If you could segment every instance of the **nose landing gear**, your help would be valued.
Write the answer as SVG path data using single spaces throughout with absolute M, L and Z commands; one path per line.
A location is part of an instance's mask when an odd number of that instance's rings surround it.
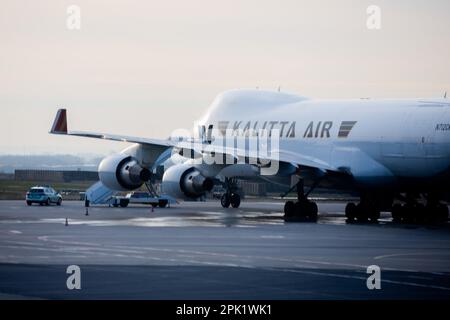
M 222 195 L 221 200 L 221 204 L 223 208 L 227 208 L 231 206 L 230 205 L 234 208 L 238 208 L 239 207 L 241 202 L 241 198 L 237 191 L 238 188 L 236 179 L 226 178 L 225 181 L 226 192 Z
M 308 199 L 308 196 L 311 192 L 317 185 L 315 183 L 305 195 L 304 188 L 304 184 L 303 179 L 300 179 L 296 185 L 290 190 L 286 194 L 290 192 L 293 188 L 297 188 L 297 201 L 286 201 L 284 208 L 284 217 L 285 221 L 310 221 L 314 222 L 317 221 L 318 215 L 318 208 L 316 203 Z
M 226 192 L 228 193 L 224 193 L 221 198 L 221 203 L 222 207 L 226 208 L 230 207 L 230 204 L 233 208 L 237 208 L 240 206 L 241 198 L 240 200 L 240 195 L 236 193 L 230 193 Z

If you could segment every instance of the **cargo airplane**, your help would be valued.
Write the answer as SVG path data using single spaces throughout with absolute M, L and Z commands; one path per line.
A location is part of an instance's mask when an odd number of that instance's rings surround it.
M 259 177 L 276 183 L 280 177 L 296 176 L 298 182 L 291 188 L 297 192 L 297 201 L 285 201 L 284 212 L 286 218 L 304 218 L 313 220 L 317 218 L 318 207 L 308 196 L 317 186 L 339 189 L 352 189 L 360 195 L 360 202 L 348 203 L 344 212 L 349 220 L 378 220 L 381 211 L 391 212 L 395 220 L 448 220 L 448 207 L 442 202 L 444 193 L 449 188 L 450 160 L 450 103 L 446 98 L 428 99 L 385 99 L 317 100 L 297 95 L 274 91 L 240 89 L 227 91 L 217 96 L 193 130 L 199 132 L 191 138 L 156 139 L 90 132 L 69 131 L 67 127 L 67 114 L 65 109 L 59 109 L 50 133 L 54 134 L 129 142 L 134 144 L 121 152 L 103 159 L 98 169 L 100 180 L 107 188 L 120 191 L 137 189 L 149 181 L 156 167 L 168 152 L 178 160 L 164 172 L 162 180 L 163 191 L 177 198 L 193 199 L 203 196 L 219 181 L 226 188 L 221 200 L 222 207 L 239 207 L 241 201 L 237 186 L 237 178 Z

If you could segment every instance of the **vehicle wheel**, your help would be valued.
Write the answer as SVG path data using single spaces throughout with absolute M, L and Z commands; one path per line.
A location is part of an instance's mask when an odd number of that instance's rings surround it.
M 295 205 L 293 201 L 287 201 L 284 206 L 284 212 L 285 218 L 290 218 L 294 216 L 295 210 Z
M 221 204 L 223 208 L 227 208 L 229 207 L 231 203 L 230 200 L 230 196 L 226 193 L 222 195 L 221 200 Z
M 127 207 L 129 202 L 125 199 L 121 199 L 120 202 L 120 207 L 124 208 Z
M 235 193 L 233 193 L 232 195 L 231 193 L 230 200 L 231 206 L 234 208 L 238 208 L 240 206 L 241 198 L 240 200 L 240 195 Z
M 27 205 L 30 206 L 32 205 L 32 202 L 30 201 L 26 201 Z
M 167 206 L 168 202 L 168 200 L 159 200 L 159 204 L 158 204 L 160 208 L 165 208 Z
M 46 206 L 49 206 L 50 204 L 50 200 L 48 197 L 45 203 Z
M 62 202 L 62 199 L 58 199 L 57 204 L 57 206 L 61 206 Z

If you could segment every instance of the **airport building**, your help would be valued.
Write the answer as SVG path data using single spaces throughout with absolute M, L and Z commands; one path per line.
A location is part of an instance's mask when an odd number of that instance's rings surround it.
M 242 180 L 241 182 L 240 180 L 240 186 L 245 195 L 254 196 L 265 196 L 266 194 L 266 183 L 261 182 L 257 182 L 247 181 Z
M 66 171 L 44 170 L 15 170 L 14 177 L 15 181 L 34 181 L 57 182 L 62 182 L 85 181 L 98 181 L 99 179 L 98 172 L 94 171 L 80 171 L 82 170 L 75 171 L 71 170 Z

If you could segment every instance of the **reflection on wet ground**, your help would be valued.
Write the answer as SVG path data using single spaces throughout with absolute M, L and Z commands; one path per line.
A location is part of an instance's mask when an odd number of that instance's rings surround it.
M 390 214 L 383 214 L 379 223 L 347 224 L 344 215 L 345 202 L 319 202 L 319 222 L 285 222 L 282 214 L 283 202 L 245 201 L 240 209 L 223 209 L 218 202 L 186 202 L 167 208 L 152 209 L 144 206 L 123 208 L 91 207 L 87 217 L 82 202 L 65 202 L 62 207 L 29 207 L 22 201 L 0 201 L 0 297 L 76 298 L 203 299 L 303 299 L 450 298 L 450 234 L 448 224 L 437 226 L 403 225 L 391 222 Z M 73 264 L 80 265 L 84 273 L 83 292 L 76 294 L 67 291 L 65 267 Z M 366 267 L 377 264 L 382 269 L 382 291 L 369 291 L 366 286 Z
M 67 217 L 70 224 L 80 224 L 96 226 L 128 226 L 151 227 L 191 227 L 195 226 L 214 227 L 244 227 L 249 228 L 261 225 L 282 225 L 296 222 L 285 222 L 282 212 L 283 202 L 253 202 L 243 203 L 240 209 L 223 209 L 218 202 L 185 202 L 169 208 L 160 208 L 152 209 L 146 206 L 139 205 L 126 208 L 114 208 L 105 206 L 89 207 L 89 216 L 85 216 L 85 209 L 81 202 L 66 202 L 63 207 L 27 207 L 21 202 L 9 202 L 10 206 L 0 206 L 0 223 L 53 223 L 64 224 Z M 348 224 L 344 215 L 345 202 L 323 202 L 319 204 L 319 220 L 313 223 L 323 224 L 343 225 Z M 392 222 L 390 213 L 382 213 L 379 223 L 375 224 L 368 222 L 363 225 L 396 226 L 406 228 L 424 227 L 429 228 L 447 228 L 449 224 L 443 225 L 431 225 L 425 226 L 400 224 Z M 21 215 L 15 214 L 15 210 L 21 210 Z M 313 222 L 297 222 L 301 223 L 311 223 Z M 3 204 L 9 204 L 6 200 Z

